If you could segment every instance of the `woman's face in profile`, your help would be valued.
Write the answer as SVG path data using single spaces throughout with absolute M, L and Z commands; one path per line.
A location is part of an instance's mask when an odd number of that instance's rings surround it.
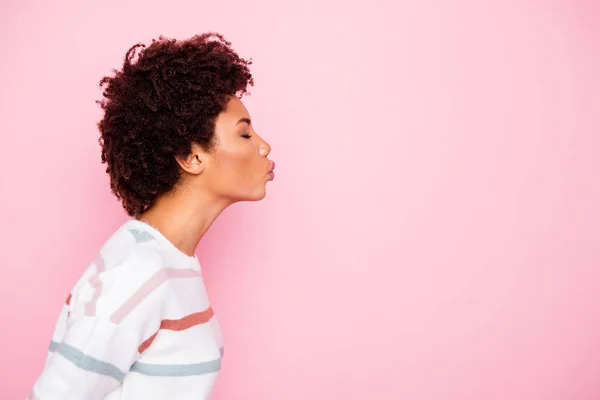
M 266 194 L 266 183 L 271 180 L 270 172 L 275 164 L 267 158 L 271 150 L 271 146 L 254 131 L 249 113 L 240 99 L 236 97 L 232 97 L 224 111 L 217 118 L 215 124 L 215 146 L 213 152 L 204 155 L 206 161 L 203 172 L 205 182 L 216 195 L 235 201 L 254 201 L 263 199 Z

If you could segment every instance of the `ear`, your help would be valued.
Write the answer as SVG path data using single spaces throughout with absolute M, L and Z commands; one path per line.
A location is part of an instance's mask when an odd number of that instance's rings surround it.
M 192 148 L 190 154 L 185 157 L 181 156 L 175 156 L 176 161 L 183 170 L 193 175 L 198 175 L 203 172 L 206 162 L 205 153 L 199 145 L 195 143 L 192 143 Z

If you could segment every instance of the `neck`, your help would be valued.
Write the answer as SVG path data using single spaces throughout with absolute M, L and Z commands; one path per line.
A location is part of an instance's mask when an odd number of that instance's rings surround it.
M 193 256 L 200 241 L 212 224 L 221 213 L 232 202 L 221 199 L 219 200 L 206 194 L 206 192 L 200 193 L 189 193 L 189 186 L 188 190 L 182 189 L 160 196 L 153 205 L 140 215 L 137 219 L 142 220 L 153 226 L 181 251 L 188 256 Z

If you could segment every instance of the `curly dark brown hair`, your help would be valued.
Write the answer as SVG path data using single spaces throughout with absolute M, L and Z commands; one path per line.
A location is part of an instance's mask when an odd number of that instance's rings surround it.
M 122 70 L 113 70 L 114 76 L 103 78 L 100 82 L 104 99 L 97 101 L 105 112 L 98 125 L 101 135 L 99 140 L 102 150 L 102 163 L 106 163 L 112 191 L 130 216 L 137 216 L 154 203 L 158 196 L 173 189 L 180 179 L 181 171 L 175 159 L 176 155 L 190 155 L 192 142 L 196 142 L 209 152 L 215 147 L 214 130 L 216 117 L 224 110 L 228 101 L 232 96 L 248 94 L 247 85 L 255 85 L 248 67 L 253 61 L 241 58 L 231 48 L 231 43 L 218 33 L 211 32 L 198 35 L 186 40 L 176 40 L 160 36 L 147 47 L 143 44 L 136 44 L 127 51 Z M 132 61 L 140 47 L 136 63 Z

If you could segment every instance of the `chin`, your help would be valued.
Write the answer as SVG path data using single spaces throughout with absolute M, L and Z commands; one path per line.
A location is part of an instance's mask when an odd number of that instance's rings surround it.
M 266 196 L 266 191 L 264 188 L 263 190 L 259 190 L 254 193 L 250 194 L 246 194 L 238 197 L 238 201 L 250 202 L 259 201 L 265 198 Z
M 266 190 L 264 190 L 259 193 L 258 193 L 256 197 L 255 197 L 250 201 L 259 201 L 265 198 L 266 196 Z

